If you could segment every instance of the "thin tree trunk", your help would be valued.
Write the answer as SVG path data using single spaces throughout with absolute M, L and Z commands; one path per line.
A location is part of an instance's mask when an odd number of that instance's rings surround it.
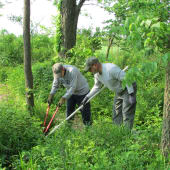
M 31 52 L 30 35 L 30 0 L 24 0 L 24 13 L 23 26 L 23 30 L 24 48 L 24 65 L 25 79 L 26 97 L 27 105 L 29 110 L 33 110 L 32 109 L 34 105 L 33 89 L 33 78 L 31 66 Z
M 162 136 L 161 147 L 163 155 L 167 158 L 170 153 L 170 62 L 169 60 L 166 70 L 166 80 L 165 84 L 164 101 L 164 106 L 163 121 Z
M 106 55 L 106 59 L 108 62 L 108 60 L 110 49 L 112 45 L 113 41 L 113 37 L 110 37 L 109 40 L 109 42 Z

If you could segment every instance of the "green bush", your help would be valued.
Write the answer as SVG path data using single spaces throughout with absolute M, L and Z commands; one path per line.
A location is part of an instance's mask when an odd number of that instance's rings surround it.
M 90 56 L 94 56 L 95 51 L 101 49 L 101 40 L 100 35 L 99 37 L 100 32 L 96 32 L 94 35 L 90 29 L 86 30 L 87 29 L 82 29 L 81 31 L 80 29 L 77 35 L 76 47 L 75 45 L 75 47 L 68 51 L 66 55 L 72 58 L 70 62 L 76 65 L 80 65 L 84 64 L 85 59 Z
M 7 31 L 3 30 L 0 33 L 0 65 L 7 66 L 15 66 L 19 64 L 23 63 L 23 41 L 22 36 L 20 36 L 18 37 L 13 34 L 9 34 Z
M 13 34 L 8 33 L 6 30 L 1 30 L 0 33 L 0 65 L 7 66 L 11 66 L 13 67 L 23 63 L 24 59 L 24 50 L 23 37 L 21 36 L 18 37 Z M 53 37 L 49 37 L 48 35 L 44 34 L 34 34 L 31 40 L 31 50 L 32 61 L 35 62 L 40 62 L 45 61 L 49 59 L 53 56 L 54 56 L 54 42 Z
M 55 53 L 54 50 L 54 42 L 53 37 L 49 37 L 48 35 L 42 34 L 36 34 L 34 35 L 33 36 L 31 41 L 32 53 L 32 61 L 35 62 L 41 62 L 46 61 L 52 57 L 53 57 Z
M 34 85 L 34 92 L 35 98 L 38 100 L 42 100 L 40 101 L 46 102 L 51 89 L 53 79 L 52 66 L 50 63 L 38 63 L 34 65 L 33 64 L 33 68 L 32 71 L 33 69 Z
M 2 166 L 7 165 L 12 161 L 12 156 L 16 155 L 20 152 L 24 150 L 29 150 L 29 149 L 37 144 L 40 139 L 41 141 L 43 136 L 42 133 L 42 129 L 40 126 L 40 121 L 34 118 L 29 116 L 29 113 L 25 110 L 20 110 L 14 103 L 8 104 L 7 103 L 2 106 L 2 103 L 0 106 L 0 132 L 1 130 L 0 137 L 0 156 L 1 160 L 0 162 L 4 165 Z
M 163 111 L 164 91 L 164 71 L 157 70 L 157 71 L 152 74 L 146 75 L 144 76 L 142 81 L 146 83 L 142 83 L 140 82 L 138 83 L 137 102 L 136 117 L 136 121 L 135 121 L 137 125 L 143 125 L 143 124 L 147 127 L 151 126 L 151 124 L 159 127 L 161 122 L 162 122 Z

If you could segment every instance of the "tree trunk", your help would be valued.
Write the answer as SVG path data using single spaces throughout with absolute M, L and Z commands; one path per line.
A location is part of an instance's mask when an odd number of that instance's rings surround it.
M 62 43 L 61 56 L 65 56 L 65 54 L 69 49 L 73 48 L 76 43 L 76 39 L 77 27 L 78 19 L 80 11 L 80 10 L 82 6 L 85 1 L 86 0 L 80 0 L 78 5 L 76 5 L 76 0 L 64 0 L 62 1 L 61 10 L 61 20 L 62 38 Z
M 34 105 L 33 89 L 33 77 L 31 67 L 31 52 L 30 35 L 30 0 L 24 0 L 24 11 L 23 26 L 23 30 L 24 48 L 24 65 L 25 79 L 26 97 L 27 105 L 29 110 L 31 111 Z
M 166 70 L 166 80 L 165 84 L 164 101 L 163 121 L 162 136 L 161 146 L 162 148 L 162 152 L 165 157 L 168 158 L 168 154 L 170 154 L 170 62 L 169 60 Z
M 109 42 L 106 55 L 106 59 L 108 62 L 108 60 L 110 49 L 112 45 L 113 41 L 113 37 L 109 37 Z

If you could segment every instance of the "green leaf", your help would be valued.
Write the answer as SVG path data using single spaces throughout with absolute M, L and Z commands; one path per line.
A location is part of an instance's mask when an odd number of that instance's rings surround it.
M 131 31 L 135 31 L 135 27 L 136 28 L 134 23 L 132 23 L 131 25 L 130 23 L 129 30 Z
M 159 20 L 159 17 L 156 17 L 151 20 L 154 21 L 154 22 Z
M 151 39 L 149 38 L 147 38 L 144 43 L 144 47 L 150 46 L 149 45 L 151 41 Z
M 145 21 L 142 21 L 140 25 L 141 26 L 143 26 L 145 23 Z
M 146 20 L 145 23 L 145 25 L 147 28 L 151 25 L 152 21 L 153 20 Z
M 160 22 L 154 24 L 150 27 L 153 28 L 160 28 Z

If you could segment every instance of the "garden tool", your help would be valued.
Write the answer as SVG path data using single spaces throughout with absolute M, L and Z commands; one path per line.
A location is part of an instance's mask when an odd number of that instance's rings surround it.
M 80 110 L 85 106 L 82 105 L 78 108 L 70 115 L 58 125 L 57 125 L 51 130 L 47 136 L 48 136 L 55 132 L 56 130 L 57 129 L 66 121 L 70 119 L 72 117 Z M 106 87 L 104 85 L 99 91 L 90 98 L 89 99 L 87 102 L 87 103 L 98 94 Z
M 59 106 L 57 106 L 55 111 L 48 125 L 47 126 L 46 128 L 46 119 L 47 119 L 50 108 L 49 104 L 48 107 L 46 111 L 46 114 L 44 122 L 44 127 L 45 127 L 43 131 L 45 134 L 47 133 L 55 116 L 59 109 Z

